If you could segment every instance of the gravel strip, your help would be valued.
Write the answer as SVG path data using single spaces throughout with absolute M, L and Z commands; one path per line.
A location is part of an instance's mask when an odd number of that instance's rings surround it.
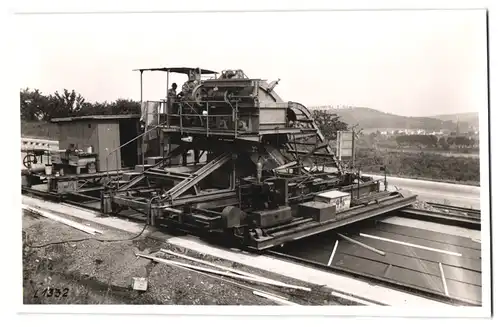
M 25 304 L 166 304 L 193 305 L 277 305 L 273 301 L 254 295 L 252 291 L 256 290 L 280 296 L 299 305 L 349 305 L 353 302 L 333 297 L 329 289 L 213 257 L 182 249 L 162 241 L 142 236 L 134 240 L 127 240 L 135 236 L 128 233 L 98 225 L 75 217 L 64 217 L 102 230 L 105 234 L 94 237 L 66 225 L 24 212 L 23 217 L 23 298 Z M 135 256 L 137 253 L 148 254 L 198 266 L 202 264 L 160 252 L 161 248 L 169 250 L 285 283 L 312 288 L 311 292 L 290 289 L 210 274 L 202 274 Z M 148 288 L 145 292 L 132 290 L 133 277 L 145 277 L 148 282 Z M 87 238 L 126 240 L 117 242 L 100 242 L 93 239 L 79 242 L 64 242 Z M 39 248 L 29 247 L 44 245 L 53 242 L 62 242 Z
M 160 242 L 148 239 L 107 243 L 91 240 L 74 243 L 55 244 L 40 248 L 29 247 L 48 243 L 83 238 L 88 238 L 87 234 L 65 225 L 25 213 L 23 217 L 23 303 L 28 304 L 128 304 L 241 305 L 275 305 L 272 301 L 257 296 L 248 290 L 192 272 L 162 264 L 157 264 L 149 260 L 136 257 L 136 253 L 153 253 L 163 246 Z M 146 292 L 132 290 L 132 277 L 146 277 L 148 282 L 148 288 Z M 132 236 L 127 233 L 100 227 L 106 233 L 100 238 L 127 239 Z

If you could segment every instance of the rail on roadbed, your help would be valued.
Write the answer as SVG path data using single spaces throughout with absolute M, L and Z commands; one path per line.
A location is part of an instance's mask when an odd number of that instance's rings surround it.
M 480 214 L 476 217 L 469 217 L 453 214 L 436 212 L 410 208 L 406 208 L 397 212 L 402 216 L 410 218 L 415 218 L 419 220 L 423 220 L 431 222 L 436 222 L 441 224 L 462 227 L 475 230 L 481 230 L 481 223 Z

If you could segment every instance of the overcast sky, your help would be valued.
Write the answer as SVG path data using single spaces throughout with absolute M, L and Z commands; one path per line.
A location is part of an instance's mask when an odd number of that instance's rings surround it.
M 369 12 L 262 13 L 178 14 L 76 15 L 36 15 L 16 16 L 20 35 L 18 49 L 23 62 L 19 87 L 39 88 L 45 94 L 64 89 L 74 89 L 90 101 L 111 101 L 121 98 L 140 99 L 139 73 L 131 70 L 138 68 L 173 66 L 193 66 L 216 70 L 242 68 L 249 77 L 281 81 L 275 90 L 286 100 L 297 101 L 309 106 L 328 105 L 347 105 L 364 106 L 396 114 L 418 116 L 487 110 L 486 41 L 485 11 L 405 11 Z M 166 82 L 164 73 L 144 74 L 144 99 L 157 100 L 165 96 Z M 184 81 L 185 77 L 177 77 L 178 84 Z

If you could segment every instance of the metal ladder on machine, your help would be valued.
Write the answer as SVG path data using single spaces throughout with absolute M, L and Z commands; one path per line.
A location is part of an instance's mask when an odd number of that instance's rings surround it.
M 314 120 L 310 111 L 303 105 L 299 103 L 295 102 L 289 102 L 289 106 L 294 112 L 297 116 L 297 121 L 302 122 L 309 123 L 312 130 L 315 130 L 315 134 L 319 139 L 321 143 L 324 143 L 326 139 L 319 128 Z M 327 145 L 326 148 L 327 153 L 333 157 L 338 170 L 342 174 L 345 172 L 338 158 L 335 153 L 329 145 Z M 288 145 L 291 147 L 291 144 Z
M 232 156 L 230 153 L 223 153 L 202 167 L 194 173 L 187 177 L 179 183 L 174 186 L 165 193 L 163 197 L 171 201 L 173 200 L 197 184 L 213 172 L 218 169 L 231 160 Z

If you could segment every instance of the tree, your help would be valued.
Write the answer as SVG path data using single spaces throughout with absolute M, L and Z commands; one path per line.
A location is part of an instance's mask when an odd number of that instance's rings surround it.
M 109 115 L 112 113 L 112 109 L 110 104 L 106 102 L 102 103 L 97 102 L 93 103 L 91 103 L 85 102 L 79 112 L 79 115 L 83 116 L 96 115 Z
M 450 147 L 454 145 L 455 145 L 455 137 L 451 137 L 451 136 L 447 138 L 447 142 L 450 146 Z
M 63 94 L 60 94 L 56 91 L 54 95 L 49 97 L 49 106 L 46 111 L 46 115 L 44 118 L 45 120 L 49 120 L 56 117 L 65 117 L 78 115 L 83 106 L 85 99 L 79 94 L 77 94 L 74 89 L 70 92 L 66 89 L 64 89 Z
M 345 131 L 348 129 L 348 125 L 344 122 L 340 120 L 340 117 L 336 114 L 330 113 L 326 110 L 313 110 L 312 113 L 313 118 L 321 131 L 325 137 L 325 138 L 329 140 L 336 139 L 336 135 L 337 131 Z
M 39 120 L 49 121 L 53 118 L 62 117 L 92 115 L 107 115 L 130 114 L 140 114 L 141 110 L 141 104 L 137 101 L 126 99 L 119 99 L 111 103 L 105 102 L 101 103 L 97 102 L 94 103 L 86 102 L 83 96 L 73 90 L 71 92 L 66 89 L 61 93 L 56 91 L 53 95 L 44 96 L 38 89 L 32 90 L 27 88 L 20 91 L 20 113 L 22 121 L 41 121 Z
M 132 100 L 126 99 L 117 99 L 112 105 L 112 114 L 140 114 L 141 112 L 141 107 L 140 102 Z
M 429 139 L 429 141 L 428 146 L 431 147 L 437 147 L 438 145 L 438 140 L 437 136 L 433 135 L 428 135 Z
M 22 120 L 27 121 L 38 121 L 42 116 L 43 118 L 45 108 L 48 106 L 48 98 L 42 94 L 38 89 L 32 91 L 28 88 L 20 91 L 20 115 Z
M 449 145 L 446 139 L 447 138 L 443 136 L 439 138 L 438 142 L 439 146 L 445 150 L 448 150 L 450 147 L 450 143 Z

